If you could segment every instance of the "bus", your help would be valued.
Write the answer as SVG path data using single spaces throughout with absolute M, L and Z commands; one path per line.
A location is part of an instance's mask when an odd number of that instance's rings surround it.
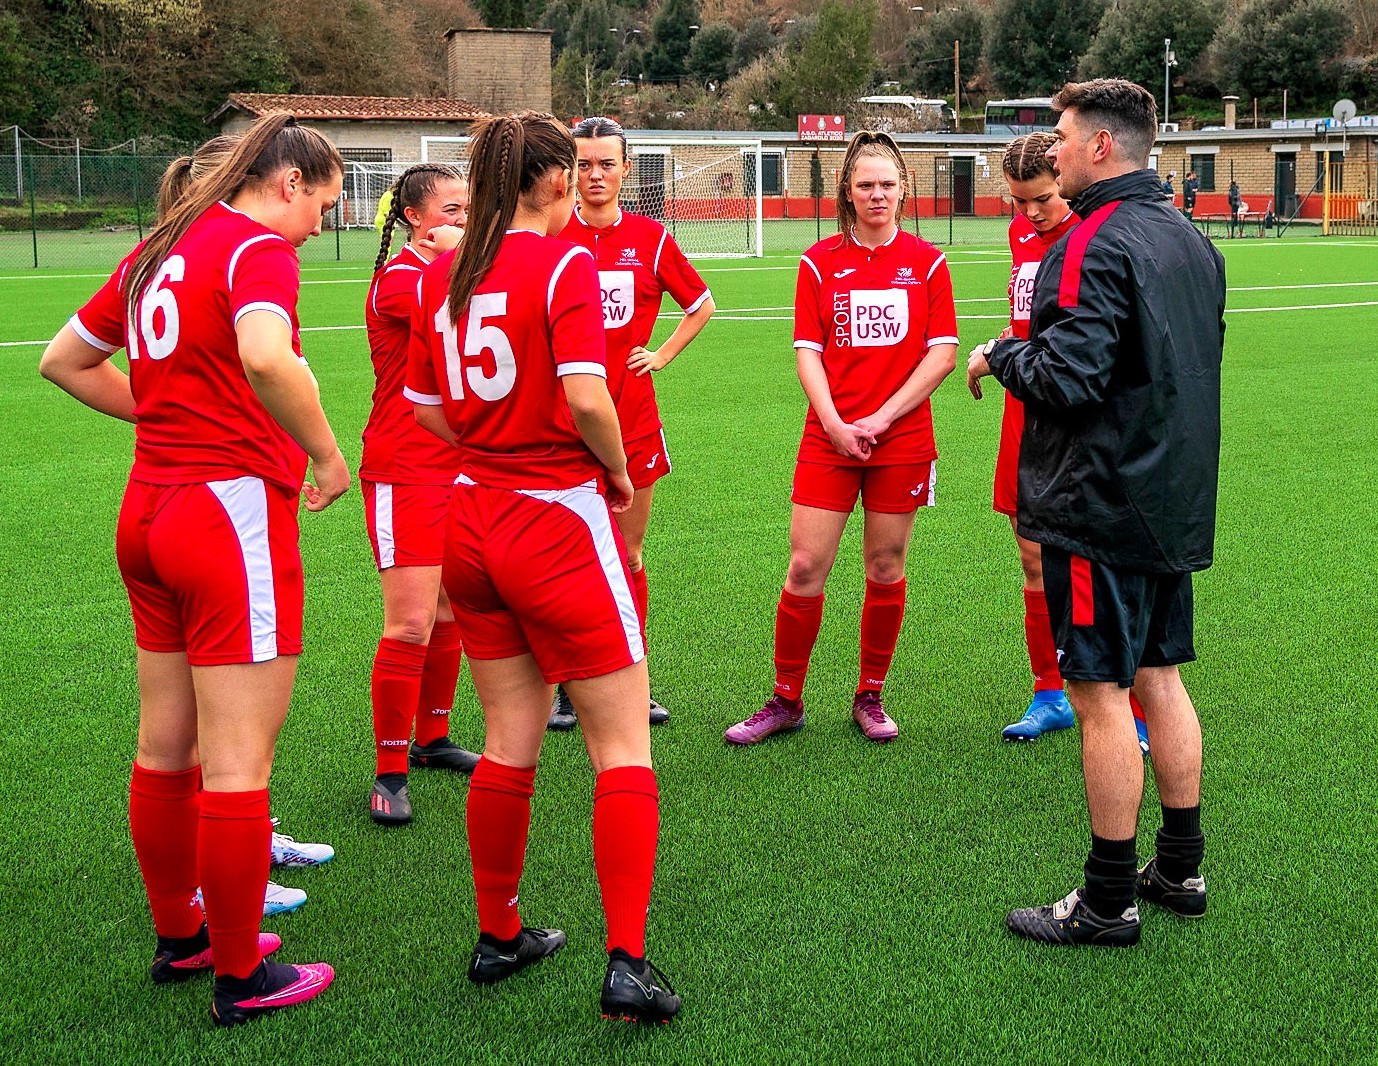
M 984 133 L 991 135 L 1012 138 L 1038 131 L 1052 131 L 1056 125 L 1057 116 L 1052 109 L 1052 98 L 1029 98 L 1025 99 L 997 100 L 991 101 L 986 104 Z

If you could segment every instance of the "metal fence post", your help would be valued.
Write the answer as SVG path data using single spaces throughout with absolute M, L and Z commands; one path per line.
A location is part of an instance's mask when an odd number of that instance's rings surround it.
M 133 174 L 133 186 L 132 190 L 136 219 L 136 223 L 139 240 L 143 241 L 143 231 L 139 184 L 139 158 L 137 152 L 137 137 L 133 142 L 132 166 Z
M 334 208 L 335 220 L 334 219 L 336 261 L 338 262 L 342 259 L 341 250 L 341 230 L 343 218 L 342 211 L 342 199 L 337 201 Z
M 28 160 L 29 174 L 29 191 L 31 214 L 31 231 L 33 254 L 33 265 L 36 270 L 39 265 L 36 213 L 35 186 L 32 157 Z

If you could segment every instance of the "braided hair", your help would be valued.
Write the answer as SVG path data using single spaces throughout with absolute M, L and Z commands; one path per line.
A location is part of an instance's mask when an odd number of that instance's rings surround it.
M 395 228 L 399 220 L 407 232 L 408 240 L 414 235 L 405 215 L 406 208 L 419 209 L 433 193 L 438 181 L 444 179 L 465 180 L 464 176 L 456 166 L 442 163 L 422 163 L 407 168 L 390 188 L 391 201 L 381 233 L 381 244 L 375 263 L 375 273 L 383 267 L 389 256 Z
M 1006 148 L 1003 159 L 1003 171 L 1008 178 L 1015 181 L 1028 181 L 1041 175 L 1054 176 L 1054 168 L 1046 153 L 1058 141 L 1054 133 L 1041 131 L 1027 134 L 1016 138 Z

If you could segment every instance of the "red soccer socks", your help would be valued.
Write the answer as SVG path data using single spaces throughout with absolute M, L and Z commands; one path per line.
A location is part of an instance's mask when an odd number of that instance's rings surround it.
M 654 873 L 659 821 L 659 796 L 655 773 L 650 767 L 623 766 L 601 772 L 596 778 L 593 809 L 593 837 L 594 859 L 608 928 L 607 951 L 620 948 L 636 958 L 644 957 L 646 920 Z
M 269 792 L 265 789 L 245 792 L 202 792 L 198 847 L 198 865 L 216 975 L 247 978 L 260 962 L 259 932 L 269 868 L 272 825 L 269 815 Z
M 536 767 L 514 767 L 498 763 L 485 756 L 480 759 L 470 781 L 467 804 L 467 825 L 480 931 L 503 941 L 516 937 L 521 929 L 517 906 L 518 888 L 524 863 Z
M 407 762 L 412 723 L 419 703 L 424 668 L 428 657 L 427 645 L 410 643 L 386 637 L 379 641 L 372 672 L 371 689 L 376 755 L 376 774 L 406 774 Z
M 1064 689 L 1064 683 L 1059 670 L 1057 654 L 1045 593 L 1024 589 L 1025 608 L 1024 627 L 1030 665 L 1034 678 L 1034 692 Z
M 148 769 L 135 762 L 131 776 L 129 814 L 132 841 L 144 881 L 156 931 L 160 937 L 183 938 L 196 934 L 204 918 L 194 899 L 197 883 L 197 845 L 200 811 L 200 766 L 180 771 L 162 772 Z
M 427 745 L 448 735 L 450 718 L 462 656 L 462 645 L 458 624 L 452 621 L 438 621 L 434 625 L 426 650 L 415 717 L 415 740 L 418 745 Z
M 774 662 L 776 674 L 774 691 L 781 696 L 796 702 L 801 698 L 810 658 L 822 621 L 824 596 L 803 597 L 782 589 L 776 617 Z
M 860 675 L 857 691 L 880 691 L 884 685 L 893 657 L 903 621 L 907 583 L 903 577 L 899 582 L 891 584 L 879 584 L 867 579 L 860 628 Z

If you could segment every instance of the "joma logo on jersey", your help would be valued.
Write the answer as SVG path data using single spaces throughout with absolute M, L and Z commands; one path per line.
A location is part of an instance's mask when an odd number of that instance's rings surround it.
M 629 270 L 599 271 L 605 330 L 628 325 L 634 314 L 635 275 Z

